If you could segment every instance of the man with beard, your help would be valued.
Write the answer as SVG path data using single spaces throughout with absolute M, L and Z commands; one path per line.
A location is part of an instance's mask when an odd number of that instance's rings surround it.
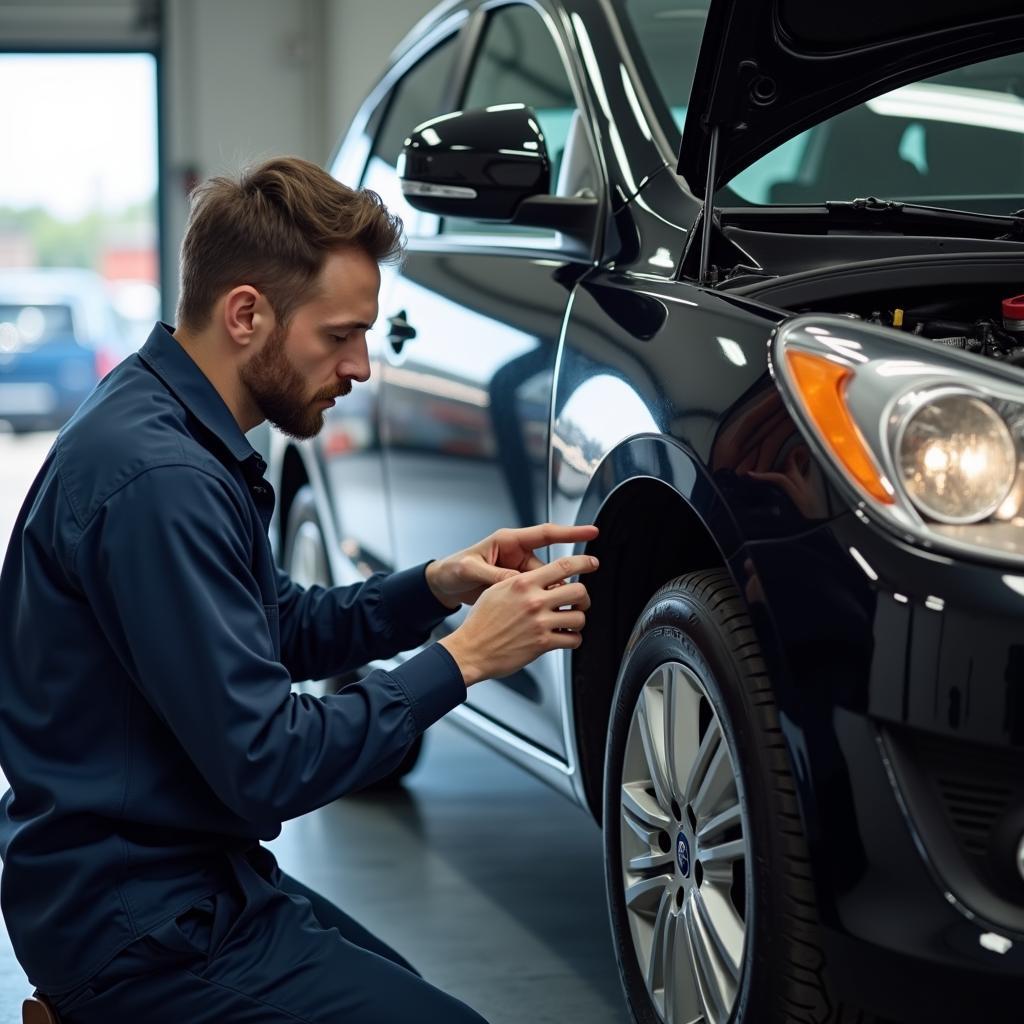
M 379 264 L 401 255 L 401 226 L 372 192 L 352 191 L 304 160 L 276 159 L 235 181 L 215 178 L 197 191 L 183 242 L 177 329 L 159 323 L 142 349 L 107 376 L 59 435 L 20 512 L 0 576 L 0 762 L 12 786 L 0 804 L 3 911 L 19 962 L 67 1023 L 84 1022 L 341 1021 L 363 1024 L 409 1021 L 480 1022 L 478 1014 L 426 983 L 402 958 L 335 907 L 281 872 L 262 842 L 277 837 L 282 823 L 388 774 L 420 733 L 464 699 L 468 685 L 513 672 L 547 650 L 578 647 L 589 601 L 583 584 L 562 582 L 595 566 L 585 555 L 543 564 L 532 552 L 548 543 L 590 541 L 596 528 L 547 525 L 499 532 L 452 556 L 346 588 L 297 587 L 273 564 L 267 532 L 275 498 L 245 433 L 266 419 L 294 437 L 311 438 L 322 428 L 324 410 L 370 374 L 365 335 L 378 315 Z M 475 606 L 461 627 L 390 671 L 377 671 L 323 699 L 291 692 L 293 679 L 321 678 L 425 644 L 433 627 L 463 602 Z

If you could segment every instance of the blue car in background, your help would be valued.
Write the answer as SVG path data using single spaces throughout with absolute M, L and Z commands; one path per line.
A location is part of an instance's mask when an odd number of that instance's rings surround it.
M 60 428 L 99 381 L 129 352 L 102 278 L 88 269 L 29 268 L 0 270 L 0 419 L 16 432 Z

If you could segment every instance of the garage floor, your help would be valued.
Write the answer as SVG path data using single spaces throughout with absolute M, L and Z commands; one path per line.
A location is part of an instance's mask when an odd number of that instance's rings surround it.
M 556 1024 L 584 1020 L 591 1024 L 626 1024 L 605 909 L 599 830 L 585 814 L 553 791 L 443 721 L 431 730 L 420 765 L 394 794 L 350 797 L 287 824 L 272 847 L 283 869 L 333 900 L 405 955 L 428 979 L 470 1004 L 494 1024 Z M 49 446 L 49 438 L 0 438 L 0 550 L 4 549 L 18 506 Z M 19 1024 L 20 1002 L 29 989 L 4 932 L 0 936 L 0 1024 Z

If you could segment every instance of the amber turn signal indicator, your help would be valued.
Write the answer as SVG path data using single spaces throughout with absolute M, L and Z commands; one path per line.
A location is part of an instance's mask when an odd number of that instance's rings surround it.
M 894 504 L 893 494 L 850 413 L 844 399 L 845 388 L 854 374 L 850 368 L 818 355 L 794 350 L 786 350 L 786 357 L 799 397 L 818 431 L 836 458 L 864 491 L 881 503 Z

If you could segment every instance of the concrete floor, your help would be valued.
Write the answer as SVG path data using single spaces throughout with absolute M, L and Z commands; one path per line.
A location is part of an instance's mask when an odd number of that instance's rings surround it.
M 334 901 L 401 952 L 432 982 L 458 996 L 495 1024 L 529 1021 L 533 1024 L 626 1024 L 629 1018 L 620 993 L 604 902 L 600 832 L 581 810 L 444 721 L 430 731 L 420 765 L 394 793 L 350 797 L 287 824 L 272 848 L 284 869 Z M 0 436 L 0 551 L 5 548 L 20 502 L 53 438 L 41 435 L 18 439 Z M 29 989 L 4 932 L 0 936 L 0 1024 L 20 1023 L 20 1002 Z
M 623 1024 L 628 1018 L 620 992 L 605 907 L 600 834 L 592 820 L 557 794 L 443 721 L 429 734 L 423 762 L 394 794 L 348 798 L 289 824 L 272 847 L 283 868 L 332 899 L 403 954 L 432 982 L 460 997 L 495 1024 L 529 1021 L 540 1024 L 586 1021 L 590 1024 Z

